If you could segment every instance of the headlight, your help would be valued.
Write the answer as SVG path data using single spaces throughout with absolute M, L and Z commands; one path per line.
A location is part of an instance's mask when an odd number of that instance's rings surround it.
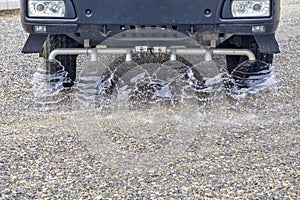
M 28 16 L 31 17 L 58 17 L 56 18 L 64 17 L 66 13 L 66 11 L 65 4 L 63 0 L 29 0 L 28 3 Z
M 233 0 L 231 5 L 231 9 L 233 17 L 266 17 L 270 16 L 270 0 Z

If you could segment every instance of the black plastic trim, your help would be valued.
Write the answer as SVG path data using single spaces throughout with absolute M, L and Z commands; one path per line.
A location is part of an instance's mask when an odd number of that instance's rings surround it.
M 279 46 L 277 42 L 274 34 L 270 34 L 268 35 L 255 35 L 254 37 L 259 47 L 259 51 L 262 53 L 280 53 L 280 51 Z
M 47 37 L 47 35 L 42 35 L 30 34 L 22 50 L 22 53 L 38 53 L 42 51 L 43 49 L 43 45 Z

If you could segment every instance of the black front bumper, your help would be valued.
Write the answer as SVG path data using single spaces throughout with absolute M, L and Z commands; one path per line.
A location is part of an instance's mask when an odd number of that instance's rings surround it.
M 235 33 L 236 29 L 229 27 L 245 27 L 255 24 L 264 24 L 268 27 L 266 33 L 274 32 L 278 26 L 280 10 L 280 0 L 272 0 L 272 11 L 271 16 L 266 18 L 238 19 L 228 18 L 228 6 L 226 6 L 230 0 L 179 0 L 156 0 L 152 1 L 144 0 L 74 0 L 65 0 L 67 2 L 67 10 L 72 10 L 72 14 L 69 19 L 29 18 L 27 12 L 27 0 L 21 0 L 21 13 L 22 23 L 26 32 L 33 33 L 32 25 L 47 25 L 50 33 L 64 33 L 69 32 L 73 33 L 79 30 L 81 25 L 123 25 L 142 26 L 195 25 L 215 25 L 220 32 L 231 32 Z M 251 34 L 246 27 L 241 32 Z
M 21 4 L 21 18 L 23 27 L 26 32 L 37 35 L 60 34 L 67 34 L 82 44 L 83 38 L 90 38 L 92 45 L 99 43 L 108 37 L 112 36 L 126 30 L 137 27 L 150 26 L 157 26 L 176 30 L 183 33 L 194 32 L 226 33 L 244 35 L 269 35 L 274 33 L 278 26 L 280 14 L 280 0 L 271 0 L 272 4 L 271 17 L 261 18 L 234 19 L 228 15 L 228 6 L 231 0 L 163 0 L 165 1 L 157 0 L 152 1 L 144 0 L 65 0 L 71 17 L 65 19 L 33 18 L 29 18 L 27 12 L 27 0 L 20 0 Z M 261 25 L 265 26 L 265 31 L 258 33 L 252 32 L 252 26 Z M 41 25 L 46 26 L 46 32 L 35 32 L 34 26 Z M 104 30 L 110 33 L 108 35 L 102 34 Z

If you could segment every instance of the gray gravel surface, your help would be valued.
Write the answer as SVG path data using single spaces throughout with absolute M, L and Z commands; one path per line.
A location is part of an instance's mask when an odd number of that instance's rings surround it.
M 205 106 L 206 118 L 198 122 L 198 133 L 193 144 L 186 153 L 163 170 L 155 170 L 139 174 L 132 172 L 122 172 L 96 159 L 79 138 L 71 104 L 74 91 L 63 91 L 58 96 L 58 103 L 44 104 L 45 98 L 38 97 L 34 94 L 41 92 L 32 83 L 38 79 L 34 75 L 39 70 L 42 60 L 36 55 L 24 55 L 20 53 L 26 37 L 22 29 L 18 15 L 0 15 L 0 157 L 0 199 L 169 199 L 299 199 L 300 195 L 300 66 L 299 54 L 300 50 L 300 2 L 292 0 L 290 4 L 283 2 L 281 25 L 277 34 L 281 49 L 281 54 L 276 55 L 274 65 L 275 77 L 276 82 L 267 90 L 238 99 L 233 99 L 224 92 L 216 92 L 212 100 Z M 204 144 L 211 138 L 209 146 Z

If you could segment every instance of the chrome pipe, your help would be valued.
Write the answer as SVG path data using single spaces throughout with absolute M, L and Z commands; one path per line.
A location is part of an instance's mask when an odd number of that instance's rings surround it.
M 58 55 L 81 55 L 86 54 L 91 55 L 91 61 L 97 61 L 97 55 L 100 54 L 125 54 L 129 57 L 126 58 L 130 61 L 131 61 L 129 54 L 130 54 L 134 51 L 133 49 L 121 48 L 96 48 L 92 49 L 78 48 L 61 48 L 57 49 L 54 49 L 49 55 L 48 59 L 51 63 Z
M 254 61 L 256 60 L 256 58 L 254 54 L 251 50 L 245 49 L 213 49 L 212 51 L 214 55 L 236 55 L 247 56 L 249 60 Z
M 202 49 L 192 48 L 190 49 L 186 48 L 182 48 L 180 49 L 174 49 L 176 53 L 176 54 L 183 55 L 205 55 L 205 59 L 206 61 L 210 61 L 212 59 L 212 55 L 236 55 L 247 56 L 249 60 L 251 60 L 255 61 L 256 59 L 255 55 L 254 54 L 251 50 L 245 49 Z
M 205 61 L 211 61 L 213 55 L 234 55 L 247 56 L 249 60 L 253 61 L 257 60 L 253 52 L 247 49 L 221 49 L 187 48 L 171 48 L 166 50 L 166 54 L 167 53 L 171 54 L 170 59 L 171 60 L 176 60 L 176 55 L 204 55 L 205 57 Z M 73 55 L 86 54 L 91 55 L 91 61 L 97 61 L 97 55 L 100 54 L 125 54 L 126 56 L 126 61 L 128 62 L 132 61 L 132 55 L 135 51 L 135 49 L 133 48 L 96 48 L 92 49 L 78 48 L 58 48 L 60 49 L 55 49 L 50 53 L 49 58 L 48 58 L 50 62 L 54 60 L 58 55 Z

